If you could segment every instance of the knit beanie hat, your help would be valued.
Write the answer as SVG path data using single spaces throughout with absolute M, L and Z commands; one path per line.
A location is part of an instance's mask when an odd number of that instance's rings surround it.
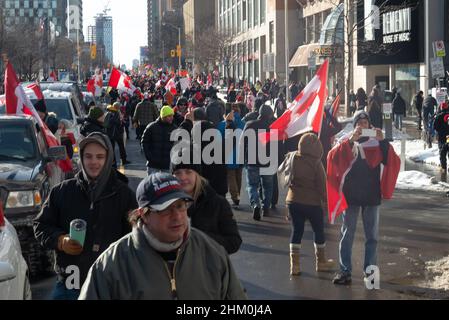
M 97 106 L 94 106 L 89 109 L 88 117 L 91 119 L 98 120 L 104 113 L 104 112 L 101 108 Z
M 353 119 L 353 126 L 356 127 L 357 122 L 362 119 L 367 119 L 370 124 L 371 124 L 370 118 L 368 113 L 362 110 L 355 113 Z
M 171 116 L 175 115 L 174 114 L 174 110 L 169 106 L 166 106 L 162 107 L 162 108 L 160 112 L 160 117 L 163 118 Z

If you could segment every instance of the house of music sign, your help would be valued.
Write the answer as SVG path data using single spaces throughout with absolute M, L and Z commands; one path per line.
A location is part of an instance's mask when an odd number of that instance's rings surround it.
M 383 43 L 388 44 L 402 42 L 407 42 L 411 41 L 411 8 L 406 8 L 404 9 L 398 10 L 385 13 L 382 15 L 383 27 Z

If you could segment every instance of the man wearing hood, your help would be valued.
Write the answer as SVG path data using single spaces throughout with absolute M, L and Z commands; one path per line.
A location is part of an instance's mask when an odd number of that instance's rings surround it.
M 248 141 L 244 138 L 246 130 L 253 130 L 257 138 L 262 130 L 268 132 L 269 128 L 273 121 L 273 111 L 269 105 L 263 105 L 260 109 L 258 119 L 246 123 L 243 133 L 241 143 L 244 143 L 244 148 L 247 183 L 247 189 L 251 205 L 253 209 L 253 218 L 257 221 L 261 219 L 261 209 L 263 210 L 263 215 L 268 217 L 272 200 L 273 192 L 273 175 L 260 175 L 260 169 L 269 166 L 269 164 L 261 164 L 258 158 L 254 163 L 248 161 L 251 159 L 250 154 L 259 154 L 259 150 L 262 146 L 258 139 L 256 145 L 250 148 Z M 258 190 L 260 186 L 262 186 L 263 192 L 263 206 L 262 208 Z M 265 145 L 266 150 L 270 151 L 270 145 Z
M 48 198 L 34 223 L 34 230 L 36 238 L 43 247 L 55 250 L 56 256 L 55 270 L 57 274 L 57 282 L 53 295 L 53 299 L 77 299 L 82 285 L 90 267 L 102 252 L 106 250 L 110 244 L 116 241 L 132 230 L 127 220 L 129 212 L 137 207 L 135 196 L 134 192 L 125 184 L 117 179 L 116 172 L 112 169 L 113 157 L 111 144 L 108 138 L 100 133 L 92 133 L 80 142 L 81 164 L 82 169 L 73 179 L 67 180 L 52 189 Z M 76 219 L 83 219 L 87 225 L 84 244 L 70 238 L 70 223 Z

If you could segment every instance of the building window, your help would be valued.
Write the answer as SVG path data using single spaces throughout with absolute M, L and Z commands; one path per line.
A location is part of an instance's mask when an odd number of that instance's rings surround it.
M 250 30 L 253 26 L 253 0 L 248 0 L 248 27 Z
M 269 24 L 269 38 L 270 48 L 270 52 L 274 52 L 274 36 L 275 38 L 274 29 L 274 23 L 272 20 Z
M 266 13 L 266 0 L 259 0 L 261 1 L 260 4 L 260 23 L 263 24 L 265 23 Z
M 254 0 L 254 25 L 255 27 L 259 25 L 259 0 Z

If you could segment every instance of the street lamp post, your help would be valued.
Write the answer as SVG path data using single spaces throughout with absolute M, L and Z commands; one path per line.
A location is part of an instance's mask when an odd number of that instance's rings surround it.
M 181 75 L 181 70 L 182 66 L 181 59 L 182 54 L 181 47 L 181 27 L 178 27 L 164 21 L 163 26 L 165 26 L 167 25 L 175 29 L 177 29 L 178 33 L 178 45 L 179 49 L 178 58 L 178 75 Z

